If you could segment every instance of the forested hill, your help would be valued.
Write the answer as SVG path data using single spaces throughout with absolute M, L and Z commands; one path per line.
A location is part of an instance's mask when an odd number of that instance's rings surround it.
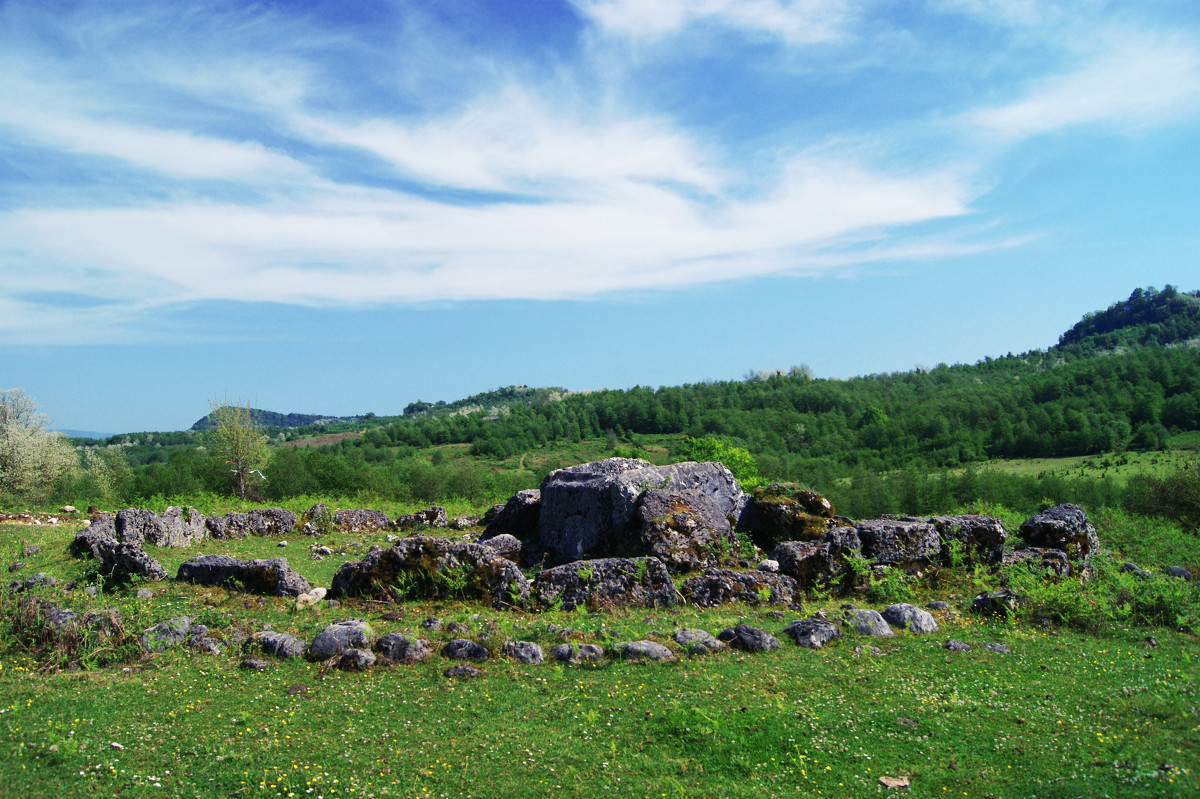
M 1161 292 L 1151 288 L 1135 290 L 1127 300 L 1115 303 L 1104 311 L 1086 314 L 1083 319 L 1060 337 L 1057 350 L 1079 355 L 1090 355 L 1099 352 L 1108 352 L 1140 346 L 1162 346 L 1194 342 L 1200 344 L 1200 291 L 1183 293 L 1168 285 Z

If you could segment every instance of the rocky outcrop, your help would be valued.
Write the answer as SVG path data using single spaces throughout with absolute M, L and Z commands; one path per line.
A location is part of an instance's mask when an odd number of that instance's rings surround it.
M 1073 564 L 1073 570 L 1087 566 L 1090 556 L 1099 549 L 1097 533 L 1081 507 L 1076 504 L 1064 504 L 1047 509 L 1027 519 L 1019 528 L 1020 537 L 1031 547 L 1062 550 Z
M 332 521 L 333 526 L 344 532 L 370 532 L 388 529 L 392 521 L 382 512 L 370 509 L 347 509 L 340 510 L 333 514 Z
M 941 551 L 941 537 L 936 527 L 931 523 L 893 519 L 879 519 L 859 522 L 855 527 L 862 546 L 862 555 L 875 561 L 876 565 L 893 565 L 910 572 L 922 569 L 939 558 Z
M 180 564 L 177 575 L 178 580 L 195 584 L 226 587 L 263 595 L 299 597 L 309 591 L 311 587 L 301 575 L 291 569 L 286 558 L 252 560 L 241 560 L 219 555 L 206 555 Z
M 164 580 L 168 575 L 160 563 L 146 553 L 138 542 L 121 542 L 108 533 L 116 528 L 102 524 L 95 524 L 77 532 L 74 542 L 75 551 L 94 557 L 98 563 L 100 572 L 112 575 L 113 579 L 122 580 L 134 576 L 139 576 L 152 581 Z
M 773 483 L 767 486 L 755 488 L 751 501 L 747 503 L 739 522 L 739 527 L 748 531 L 757 545 L 769 551 L 782 541 L 810 541 L 820 539 L 831 526 L 836 512 L 834 506 L 825 498 L 816 493 L 792 484 Z
M 443 528 L 448 526 L 448 517 L 444 508 L 439 506 L 430 506 L 432 507 L 409 514 L 402 514 L 392 521 L 392 528 L 398 530 L 405 530 L 422 526 Z
M 673 571 L 689 571 L 718 566 L 736 550 L 736 537 L 730 521 L 710 499 L 706 494 L 692 491 L 678 491 L 669 488 L 650 488 L 642 494 L 635 506 L 635 523 L 638 527 L 642 548 L 651 555 L 660 559 Z
M 746 497 L 728 469 L 718 463 L 682 463 L 665 466 L 655 466 L 643 460 L 618 458 L 554 470 L 541 485 L 538 533 L 540 546 L 556 561 L 572 561 L 590 554 L 606 555 L 625 551 L 636 538 L 639 530 L 636 508 L 642 492 L 651 488 L 667 489 L 694 498 L 704 497 L 718 517 L 735 520 L 740 517 Z
M 252 510 L 246 513 L 229 513 L 222 517 L 210 517 L 205 521 L 211 537 L 218 539 L 244 537 L 248 535 L 265 536 L 284 535 L 296 527 L 296 515 L 290 511 L 282 508 L 265 508 Z
M 515 563 L 499 556 L 493 548 L 473 543 L 457 542 L 441 538 L 415 537 L 402 540 L 387 549 L 369 554 L 361 561 L 344 563 L 333 576 L 330 596 L 360 596 L 395 601 L 408 598 L 472 597 L 498 606 L 524 603 L 529 596 L 529 583 Z
M 827 586 L 838 582 L 848 571 L 846 559 L 860 554 L 862 546 L 856 529 L 851 527 L 836 527 L 826 531 L 819 541 L 784 542 L 778 545 L 772 553 L 772 559 L 778 562 L 780 572 L 794 578 L 802 589 L 817 586 Z
M 1061 577 L 1069 575 L 1072 571 L 1070 562 L 1066 553 L 1061 550 L 1045 548 L 1026 547 L 1002 553 L 1001 565 L 1007 566 L 1016 565 L 1024 565 L 1032 569 L 1041 571 Z
M 936 529 L 943 543 L 941 554 L 943 563 L 949 564 L 952 550 L 950 542 L 958 542 L 965 563 L 994 566 L 1000 563 L 1007 534 L 1001 521 L 994 517 L 976 514 L 922 517 L 902 516 L 888 516 L 884 518 L 907 522 L 921 522 L 932 524 Z
M 159 546 L 186 547 L 204 540 L 207 534 L 206 518 L 194 508 L 177 506 L 167 508 L 160 517 L 161 528 L 166 531 L 166 538 L 150 542 Z
M 595 560 L 577 561 L 542 571 L 535 578 L 532 589 L 536 601 L 546 606 L 560 605 L 563 610 L 571 610 L 579 606 L 600 609 L 630 606 L 661 607 L 679 604 L 681 599 L 664 564 L 656 558 L 640 558 L 634 559 L 609 558 Z
M 708 569 L 703 575 L 686 579 L 682 586 L 682 594 L 689 602 L 701 607 L 710 607 L 732 602 L 759 603 L 793 603 L 797 587 L 796 581 L 787 575 L 758 571 L 741 572 L 722 569 Z
M 524 541 L 536 540 L 541 504 L 541 491 L 536 489 L 518 491 L 487 522 L 487 528 L 482 539 L 488 539 L 507 534 Z
M 168 508 L 161 517 L 149 510 L 130 508 L 119 511 L 114 515 L 106 514 L 96 516 L 87 529 L 92 536 L 106 536 L 122 543 L 132 544 L 142 547 L 149 545 L 164 547 L 185 547 L 206 537 L 205 517 L 193 508 L 184 509 L 176 506 Z

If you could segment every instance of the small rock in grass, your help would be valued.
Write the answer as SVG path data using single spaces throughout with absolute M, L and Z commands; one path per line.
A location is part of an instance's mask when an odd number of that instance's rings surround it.
M 604 653 L 600 647 L 592 644 L 579 644 L 563 643 L 552 648 L 550 654 L 558 662 L 577 664 L 582 662 L 597 663 L 603 659 Z
M 780 648 L 779 643 L 773 636 L 758 628 L 743 624 L 723 630 L 718 634 L 718 638 L 729 646 L 748 652 L 761 652 Z
M 846 612 L 846 623 L 859 634 L 880 637 L 886 637 L 894 634 L 889 625 L 877 611 L 866 609 L 858 609 Z
M 482 677 L 482 672 L 478 669 L 472 666 L 465 664 L 458 664 L 447 669 L 443 672 L 443 676 L 447 678 L 477 678 Z
M 343 619 L 327 626 L 315 638 L 310 648 L 310 654 L 320 660 L 326 660 L 344 650 L 354 648 L 369 648 L 375 637 L 373 629 L 364 619 Z
M 485 647 L 466 639 L 452 639 L 442 650 L 443 657 L 459 660 L 473 660 L 479 662 L 486 661 L 490 654 Z
M 511 659 L 524 664 L 537 665 L 544 661 L 544 652 L 537 643 L 522 641 L 509 641 L 504 644 L 503 649 L 504 654 Z
M 944 648 L 952 652 L 963 652 L 970 651 L 972 647 L 964 642 L 953 639 L 948 639 L 944 645 Z
M 29 557 L 41 551 L 41 547 L 36 544 L 25 545 L 22 552 L 24 557 Z
M 84 594 L 89 597 L 95 597 L 99 595 L 99 590 L 97 586 L 88 586 L 84 588 Z
M 783 632 L 793 638 L 797 645 L 813 649 L 819 649 L 832 640 L 842 636 L 842 632 L 824 618 L 824 613 L 818 618 L 815 613 L 811 618 L 797 620 L 788 625 Z
M 435 631 L 439 630 L 442 624 L 440 619 L 433 617 L 429 617 L 421 622 L 421 627 L 428 630 Z
M 1192 575 L 1189 570 L 1181 566 L 1170 566 L 1165 569 L 1165 573 L 1169 576 L 1188 580 L 1192 580 Z
M 673 660 L 673 655 L 667 647 L 654 641 L 642 640 L 643 641 L 622 642 L 615 645 L 614 650 L 620 657 L 627 660 L 636 659 L 643 659 L 657 661 Z
M 938 626 L 932 615 L 928 612 L 908 603 L 899 603 L 887 607 L 881 614 L 884 620 L 890 624 L 920 634 L 930 633 L 938 630 Z
M 983 643 L 983 648 L 990 651 L 1002 654 L 1011 654 L 1010 650 L 1002 643 Z
M 244 659 L 239 664 L 239 668 L 246 670 L 257 671 L 267 670 L 270 664 L 266 661 L 258 659 Z
M 154 595 L 152 591 L 148 589 L 143 588 L 136 591 L 135 597 L 141 599 L 151 599 Z
M 352 648 L 342 651 L 337 661 L 337 668 L 349 671 L 365 671 L 370 669 L 376 664 L 376 657 L 371 651 L 360 648 Z
M 432 648 L 428 640 L 422 639 L 411 639 L 401 633 L 390 633 L 381 637 L 374 648 L 384 657 L 393 662 L 408 664 L 427 660 L 432 654 Z
M 932 611 L 946 611 L 951 609 L 950 603 L 943 601 L 933 601 L 926 604 L 925 609 Z
M 691 656 L 714 653 L 725 649 L 725 643 L 715 638 L 706 630 L 683 628 L 676 631 L 673 636 L 676 643 L 683 647 L 686 653 Z

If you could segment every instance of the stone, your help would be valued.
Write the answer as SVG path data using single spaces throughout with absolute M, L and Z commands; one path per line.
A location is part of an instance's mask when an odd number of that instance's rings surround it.
M 229 513 L 222 517 L 209 517 L 205 523 L 211 536 L 216 539 L 244 537 L 248 535 L 265 536 L 285 535 L 296 527 L 296 518 L 293 512 L 280 508 L 253 509 L 246 513 Z
M 414 537 L 401 540 L 389 548 L 366 556 L 362 561 L 344 563 L 334 575 L 330 592 L 331 597 L 354 596 L 395 601 L 410 598 L 455 598 L 474 597 L 494 606 L 523 605 L 529 597 L 529 582 L 516 564 L 498 555 L 495 550 L 481 544 L 458 542 L 440 538 Z
M 84 593 L 87 597 L 93 598 L 99 595 L 99 587 L 91 585 L 84 588 Z
M 43 572 L 39 572 L 22 581 L 17 579 L 10 584 L 10 588 L 13 592 L 17 593 L 33 589 L 42 586 L 53 586 L 57 584 L 57 580 L 53 577 Z
M 467 530 L 477 525 L 481 521 L 479 516 L 470 515 L 463 517 L 455 517 L 448 520 L 447 528 L 459 531 Z
M 75 625 L 76 618 L 76 612 L 71 609 L 60 608 L 51 606 L 45 610 L 44 619 L 46 623 L 55 628 L 61 630 Z
M 698 629 L 681 628 L 675 632 L 673 637 L 676 643 L 682 647 L 687 654 L 691 656 L 715 653 L 725 649 L 726 645 L 706 631 Z
M 263 631 L 252 634 L 245 642 L 243 648 L 249 650 L 256 650 L 280 659 L 286 659 L 303 655 L 307 646 L 296 637 L 286 633 L 270 631 Z
M 971 649 L 970 645 L 954 639 L 949 639 L 944 643 L 944 648 L 952 652 L 963 652 L 970 651 Z
M 665 646 L 656 642 L 646 640 L 627 642 L 619 642 L 612 647 L 616 656 L 626 660 L 642 660 L 665 661 L 674 659 L 673 653 Z
M 323 502 L 317 502 L 301 515 L 300 522 L 301 526 L 310 524 L 314 526 L 314 530 L 318 530 L 328 522 L 333 522 L 327 505 Z
M 441 528 L 449 526 L 446 510 L 439 506 L 430 506 L 432 507 L 409 514 L 405 514 L 398 517 L 392 522 L 392 529 L 402 530 L 420 526 L 436 527 Z
M 920 570 L 938 559 L 941 553 L 941 537 L 936 527 L 928 522 L 904 521 L 893 519 L 860 521 L 855 527 L 858 537 L 861 542 L 863 557 L 874 560 L 876 565 L 893 565 L 910 572 Z
M 443 672 L 443 676 L 447 678 L 479 678 L 483 676 L 482 671 L 472 666 L 465 664 L 458 664 L 447 669 Z
M 185 642 L 191 630 L 191 618 L 184 616 L 180 616 L 158 624 L 145 630 L 139 640 L 142 648 L 148 652 L 161 652 L 172 646 L 176 646 Z
M 433 631 L 440 630 L 442 623 L 440 619 L 432 617 L 429 617 L 421 622 L 421 627 Z
M 656 558 L 624 559 L 620 557 L 574 562 L 544 570 L 537 575 L 532 586 L 532 594 L 539 603 L 546 606 L 561 605 L 562 610 L 574 610 L 578 605 L 600 609 L 630 606 L 657 607 L 678 605 L 681 599 L 664 564 Z
M 718 634 L 718 639 L 731 647 L 748 652 L 758 652 L 767 651 L 780 648 L 780 644 L 773 636 L 758 628 L 744 624 L 739 624 L 734 627 L 723 630 Z
M 207 537 L 208 531 L 205 517 L 198 511 L 192 507 L 172 506 L 166 509 L 159 519 L 161 529 L 166 533 L 165 540 L 151 542 L 160 546 L 187 547 L 202 541 Z
M 301 575 L 291 569 L 286 558 L 240 560 L 221 555 L 204 555 L 179 565 L 177 580 L 194 584 L 234 588 L 252 593 L 273 596 L 299 597 L 309 591 L 311 587 Z
M 1099 549 L 1098 537 L 1081 506 L 1076 504 L 1063 504 L 1048 509 L 1028 518 L 1019 528 L 1019 534 L 1030 547 L 1063 550 L 1073 565 L 1072 570 L 1086 566 L 1091 555 Z
M 831 641 L 842 636 L 842 632 L 834 625 L 825 619 L 814 617 L 793 621 L 782 631 L 794 640 L 797 645 L 812 649 L 819 649 Z
M 1001 589 L 993 592 L 982 592 L 974 598 L 970 607 L 971 611 L 982 615 L 1003 617 L 1017 610 L 1021 603 L 1020 597 L 1010 589 Z
M 481 541 L 504 535 L 510 535 L 522 541 L 531 541 L 536 539 L 541 503 L 541 491 L 536 489 L 517 491 L 487 522 L 487 527 Z
M 333 514 L 332 521 L 333 526 L 344 532 L 369 532 L 389 529 L 392 521 L 382 512 L 370 509 L 349 509 L 340 510 Z
M 760 571 L 772 573 L 778 573 L 780 570 L 780 565 L 777 560 L 769 559 L 764 559 L 757 565 L 757 569 Z
M 219 640 L 207 635 L 207 629 L 202 625 L 197 625 L 192 631 L 186 642 L 187 646 L 195 651 L 207 654 L 218 655 L 222 653 L 223 649 L 222 644 Z M 202 632 L 195 632 L 199 628 Z
M 254 671 L 262 671 L 268 669 L 271 665 L 266 661 L 255 659 L 251 659 L 243 659 L 239 664 L 240 669 Z
M 74 514 L 78 512 L 76 508 L 70 505 L 64 505 L 58 509 L 59 513 L 68 514 Z
M 26 567 L 27 564 L 23 562 L 14 562 L 8 567 L 8 571 L 11 573 L 18 571 Z
M 1188 580 L 1192 580 L 1192 575 L 1189 570 L 1181 566 L 1170 566 L 1165 569 L 1166 576 Z
M 771 483 L 754 489 L 752 498 L 747 504 L 739 522 L 739 528 L 748 531 L 756 544 L 768 550 L 785 541 L 804 541 L 819 540 L 830 527 L 835 525 L 831 521 L 836 513 L 834 506 L 825 498 L 816 493 L 792 484 Z
M 507 641 L 503 646 L 503 654 L 510 659 L 523 664 L 536 665 L 542 663 L 544 659 L 544 652 L 537 643 L 524 641 Z
M 793 603 L 798 586 L 794 579 L 786 575 L 757 571 L 739 572 L 723 569 L 709 569 L 701 576 L 689 578 L 682 583 L 682 594 L 690 602 L 699 607 L 710 607 L 731 602 L 762 603 Z
M 41 547 L 36 544 L 30 544 L 23 547 L 22 553 L 24 557 L 30 557 L 41 551 Z
M 367 671 L 374 667 L 377 658 L 369 649 L 357 648 L 351 648 L 343 651 L 337 656 L 336 667 L 341 670 L 352 671 Z
M 928 610 L 938 612 L 951 610 L 951 606 L 948 602 L 942 601 L 931 601 L 924 606 Z
M 826 530 L 819 541 L 800 541 L 784 542 L 776 546 L 771 556 L 779 565 L 779 572 L 795 579 L 801 589 L 817 586 L 829 586 L 841 580 L 849 571 L 846 560 L 860 553 L 862 546 L 856 528 L 840 526 Z
M 718 463 L 681 463 L 658 467 L 639 459 L 611 458 L 603 461 L 578 465 L 550 472 L 540 487 L 540 507 L 537 530 L 540 547 L 556 562 L 573 561 L 589 556 L 614 554 L 622 551 L 637 537 L 640 526 L 635 511 L 642 492 L 651 488 L 669 489 L 673 492 L 705 496 L 718 516 L 737 520 L 748 499 L 728 469 Z
M 580 644 L 565 643 L 554 646 L 550 651 L 551 657 L 558 662 L 574 664 L 587 663 L 598 663 L 603 660 L 604 652 L 600 647 L 592 644 Z
M 634 523 L 639 529 L 640 542 L 634 539 L 622 544 L 618 531 L 614 531 L 609 543 L 614 552 L 624 548 L 631 552 L 649 554 L 663 561 L 671 571 L 686 572 L 720 565 L 736 551 L 737 541 L 732 524 L 718 503 L 712 502 L 706 493 L 668 488 L 647 489 L 635 503 Z
M 441 651 L 442 656 L 449 659 L 464 660 L 473 660 L 479 662 L 485 661 L 490 657 L 487 649 L 479 644 L 464 638 L 456 638 L 447 643 Z
M 365 620 L 352 618 L 339 621 L 327 626 L 317 635 L 309 648 L 309 655 L 318 660 L 326 660 L 345 650 L 355 648 L 369 648 L 373 642 L 375 637 L 373 628 Z
M 1002 643 L 983 643 L 983 649 L 1001 654 L 1011 654 L 1010 650 Z
M 879 637 L 886 637 L 894 635 L 889 625 L 877 611 L 866 609 L 854 609 L 846 612 L 845 616 L 847 626 L 851 627 L 857 634 Z
M 479 541 L 482 545 L 488 547 L 501 557 L 515 563 L 521 563 L 522 559 L 523 542 L 518 538 L 509 534 L 501 534 L 494 537 Z
M 135 598 L 147 600 L 154 598 L 154 594 L 151 590 L 142 588 L 144 589 L 138 589 L 135 594 Z
M 1024 547 L 1003 553 L 1001 562 L 1003 566 L 1023 565 L 1035 570 L 1050 573 L 1061 577 L 1069 575 L 1072 569 L 1067 555 L 1063 550 L 1044 548 Z
M 427 639 L 411 638 L 399 633 L 390 633 L 381 637 L 376 643 L 375 648 L 378 653 L 391 662 L 408 664 L 426 661 L 432 654 L 432 647 Z
M 944 564 L 951 564 L 949 542 L 956 542 L 960 545 L 964 563 L 994 566 L 999 564 L 1007 537 L 1007 532 L 998 518 L 977 514 L 926 517 L 900 516 L 887 515 L 885 519 L 907 522 L 927 523 L 933 525 L 940 537 L 942 544 L 940 561 Z
M 937 631 L 938 626 L 932 615 L 926 611 L 908 603 L 900 603 L 889 606 L 882 611 L 881 616 L 889 625 L 920 634 L 925 634 Z
M 1131 562 L 1125 562 L 1118 568 L 1123 572 L 1131 573 L 1140 579 L 1150 579 L 1152 576 L 1150 572 L 1142 568 Z
M 327 592 L 325 588 L 318 587 L 297 596 L 295 608 L 300 609 L 317 605 L 321 600 L 325 598 Z

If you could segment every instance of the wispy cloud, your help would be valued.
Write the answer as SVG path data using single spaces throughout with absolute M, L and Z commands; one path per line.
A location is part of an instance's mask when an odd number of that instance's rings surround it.
M 575 0 L 576 6 L 607 32 L 639 38 L 654 37 L 674 32 L 691 26 L 708 24 L 738 29 L 754 35 L 777 38 L 792 44 L 824 41 L 840 35 L 840 26 L 847 14 L 848 4 L 842 0 Z

